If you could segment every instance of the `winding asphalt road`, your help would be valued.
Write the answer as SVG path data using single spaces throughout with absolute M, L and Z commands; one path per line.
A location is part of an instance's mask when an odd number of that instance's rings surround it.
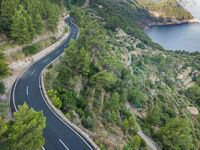
M 64 50 L 68 45 L 71 39 L 76 39 L 78 35 L 78 29 L 76 25 L 72 21 L 72 17 L 67 17 L 66 22 L 70 28 L 70 32 L 68 38 L 59 46 L 55 50 L 36 62 L 25 71 L 16 81 L 13 87 L 11 95 L 11 108 L 13 112 L 17 110 L 18 105 L 23 105 L 25 102 L 31 107 L 38 111 L 42 110 L 46 118 L 46 127 L 44 130 L 45 146 L 44 144 L 43 150 L 93 150 L 94 148 L 89 142 L 71 127 L 67 124 L 53 112 L 46 102 L 45 103 L 44 97 L 41 91 L 40 80 L 40 76 L 43 69 L 50 63 L 61 55 L 64 51 Z

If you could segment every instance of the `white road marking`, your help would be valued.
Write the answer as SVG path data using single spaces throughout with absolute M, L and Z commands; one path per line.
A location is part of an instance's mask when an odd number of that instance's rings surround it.
M 63 143 L 61 139 L 59 139 L 60 143 L 68 150 L 70 149 Z
M 61 51 L 57 51 L 56 54 L 57 54 Z
M 43 63 L 44 63 L 50 59 L 48 58 L 44 60 Z
M 31 74 L 31 77 L 33 75 L 36 70 L 37 69 L 34 69 Z
M 44 146 L 43 148 L 42 146 L 42 150 L 45 150 Z
M 29 95 L 29 89 L 27 85 L 26 90 L 26 94 Z

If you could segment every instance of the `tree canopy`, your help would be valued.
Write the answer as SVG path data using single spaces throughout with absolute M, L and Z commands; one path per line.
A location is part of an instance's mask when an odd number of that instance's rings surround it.
M 165 150 L 188 150 L 192 149 L 194 145 L 193 146 L 192 139 L 192 130 L 188 119 L 187 119 L 173 118 L 175 119 L 170 119 L 167 124 L 163 127 L 161 128 L 160 132 L 161 138 L 162 136 L 163 148 Z
M 27 43 L 31 41 L 35 36 L 35 35 L 41 33 L 44 29 L 44 25 L 46 21 L 49 30 L 53 31 L 56 29 L 59 17 L 60 11 L 60 10 L 57 4 L 50 0 L 41 1 L 39 0 L 2 0 L 0 7 L 0 30 L 4 33 L 6 34 L 17 42 L 21 44 L 22 43 Z
M 42 112 L 36 112 L 33 108 L 29 108 L 27 104 L 23 104 L 25 105 L 19 106 L 19 111 L 14 113 L 14 120 L 11 121 L 6 123 L 0 117 L 0 144 L 2 149 L 7 150 L 13 149 L 20 150 L 24 149 L 28 150 L 39 149 L 44 145 L 45 141 L 43 137 L 43 129 L 45 128 L 46 124 L 46 119 L 43 114 Z

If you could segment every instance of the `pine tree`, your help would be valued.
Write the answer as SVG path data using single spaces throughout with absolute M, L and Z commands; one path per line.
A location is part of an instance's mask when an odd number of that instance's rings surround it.
M 4 57 L 3 53 L 0 52 L 0 79 L 1 79 L 7 76 L 8 74 L 8 66 L 5 61 L 5 57 Z
M 49 3 L 48 12 L 48 27 L 51 31 L 55 30 L 55 29 L 57 26 L 58 21 L 59 17 L 59 9 L 56 5 L 50 4 Z
M 25 16 L 27 21 L 28 27 L 28 31 L 30 39 L 31 40 L 35 37 L 36 33 L 32 20 L 31 16 L 26 13 L 24 14 Z
M 37 13 L 33 19 L 33 22 L 36 33 L 38 33 L 38 34 L 42 32 L 44 29 L 44 22 L 43 24 L 42 17 L 38 14 Z
M 28 107 L 27 103 L 26 105 L 25 103 L 24 105 L 19 107 L 19 111 L 14 113 L 14 122 L 10 130 L 8 144 L 10 148 L 10 149 L 23 150 L 33 150 L 41 149 L 41 148 L 44 144 L 43 132 L 42 131 L 45 127 L 45 122 L 46 120 L 42 112 L 37 112 L 33 109 Z
M 192 129 L 190 125 L 189 120 L 186 118 L 182 119 L 178 118 L 172 118 L 174 119 L 170 119 L 165 126 L 161 128 L 159 133 L 161 136 L 162 141 L 164 148 L 163 146 L 163 150 L 189 150 L 194 148 L 192 136 Z
M 20 5 L 20 9 L 15 11 L 15 13 L 12 19 L 11 33 L 11 37 L 19 43 L 26 43 L 30 41 L 29 29 L 28 22 L 26 16 L 24 14 L 26 13 L 23 7 L 23 6 Z
M 1 5 L 1 11 L 0 22 L 1 30 L 6 33 L 9 34 L 12 22 L 12 18 L 14 13 L 15 13 L 15 10 L 19 8 L 20 3 L 19 0 L 2 0 Z
M 1 143 L 1 141 L 3 141 L 5 137 L 4 136 L 5 133 L 7 132 L 8 129 L 8 125 L 4 123 L 4 121 L 3 120 L 2 117 L 0 116 L 0 143 Z M 0 145 L 2 145 L 0 144 Z
M 156 107 L 155 105 L 147 116 L 148 123 L 152 125 L 156 126 L 160 125 L 160 117 L 161 111 L 159 107 L 159 106 L 156 105 Z
M 0 94 L 3 94 L 5 92 L 5 88 L 4 84 L 1 80 L 2 79 L 8 75 L 9 71 L 8 66 L 5 61 L 5 59 L 3 53 L 0 52 L 0 90 Z

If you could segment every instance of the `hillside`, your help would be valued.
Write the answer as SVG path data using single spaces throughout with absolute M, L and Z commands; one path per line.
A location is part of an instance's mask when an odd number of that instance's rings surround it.
M 8 112 L 9 108 L 8 96 L 11 89 L 12 84 L 22 69 L 28 65 L 31 59 L 30 56 L 37 53 L 48 46 L 53 43 L 61 37 L 65 29 L 62 25 L 61 19 L 61 13 L 63 12 L 63 8 L 58 8 L 62 6 L 61 5 L 58 0 L 54 2 L 50 0 L 42 1 L 36 0 L 32 1 L 27 0 L 23 1 L 17 0 L 1 0 L 0 3 L 0 106 L 1 110 L 0 113 L 3 118 L 9 118 Z
M 153 138 L 159 147 L 164 150 L 175 149 L 187 150 L 200 148 L 199 141 L 200 141 L 199 134 L 200 125 L 199 116 L 199 97 L 200 53 L 190 53 L 179 51 L 175 52 L 166 50 L 151 41 L 139 25 L 142 19 L 151 19 L 151 15 L 136 4 L 132 2 L 128 3 L 120 0 L 96 0 L 90 2 L 90 8 L 86 9 L 77 8 L 71 11 L 71 15 L 74 17 L 75 21 L 81 29 L 78 40 L 72 42 L 61 59 L 53 65 L 49 66 L 45 79 L 45 85 L 48 90 L 48 94 L 53 104 L 63 112 L 67 118 L 87 132 L 100 147 L 102 149 L 121 149 L 125 150 L 146 149 L 147 147 L 145 143 L 136 133 L 141 129 L 148 135 Z
M 158 44 L 153 42 L 146 34 L 143 29 L 151 23 L 165 23 L 166 19 L 172 20 L 175 19 L 180 21 L 193 19 L 192 15 L 186 11 L 174 0 L 154 0 L 150 1 L 146 0 L 139 1 L 133 0 L 94 0 L 88 1 L 84 6 L 85 0 L 46 0 L 42 1 L 38 0 L 0 0 L 1 4 L 0 23 L 1 34 L 9 40 L 2 45 L 0 53 L 0 81 L 6 77 L 11 76 L 8 66 L 8 61 L 11 57 L 3 54 L 8 46 L 29 44 L 19 52 L 25 57 L 38 53 L 38 50 L 56 41 L 50 38 L 50 42 L 45 40 L 35 44 L 30 44 L 35 37 L 43 34 L 48 31 L 52 31 L 56 30 L 58 20 L 64 5 L 69 11 L 75 22 L 80 28 L 79 38 L 75 41 L 71 41 L 69 46 L 58 60 L 47 68 L 44 80 L 48 96 L 56 108 L 61 110 L 66 118 L 86 132 L 100 148 L 102 150 L 145 150 L 149 148 L 145 142 L 138 134 L 141 130 L 152 139 L 160 149 L 167 150 L 189 150 L 200 149 L 200 117 L 199 113 L 200 107 L 200 53 L 190 53 L 183 51 L 167 51 Z M 3 82 L 0 82 L 0 142 L 4 149 L 39 149 L 44 145 L 43 130 L 45 128 L 46 120 L 42 112 L 37 112 L 25 104 L 19 107 L 19 112 L 15 113 L 12 119 L 7 120 L 8 104 L 7 98 L 4 97 L 5 89 Z M 152 15 L 153 12 L 160 12 L 159 16 Z M 17 54 L 15 57 L 17 61 L 21 59 Z
M 138 0 L 137 2 L 143 7 L 149 11 L 150 13 L 156 17 L 160 18 L 169 19 L 175 19 L 180 21 L 184 20 L 188 20 L 193 19 L 193 16 L 188 12 L 179 4 L 177 0 L 156 0 L 158 1 L 152 0 Z

